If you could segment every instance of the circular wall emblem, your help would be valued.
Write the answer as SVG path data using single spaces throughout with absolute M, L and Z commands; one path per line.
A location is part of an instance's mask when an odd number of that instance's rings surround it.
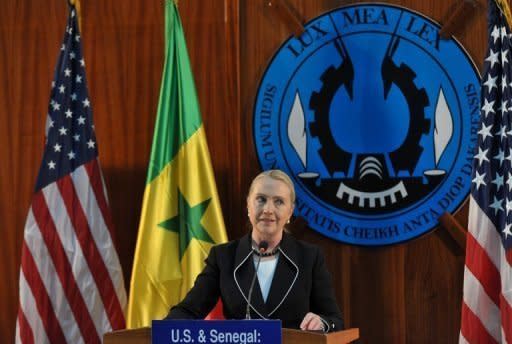
M 342 242 L 360 245 L 386 245 L 412 239 L 437 227 L 440 214 L 456 211 L 469 194 L 471 181 L 471 166 L 478 128 L 480 91 L 480 77 L 472 61 L 461 45 L 453 39 L 443 40 L 439 35 L 439 25 L 427 17 L 402 7 L 380 4 L 360 4 L 336 9 L 320 16 L 308 23 L 302 36 L 289 38 L 276 53 L 266 71 L 259 87 L 254 109 L 254 137 L 258 158 L 263 169 L 279 168 L 288 173 L 295 182 L 297 194 L 295 214 L 305 218 L 312 229 Z

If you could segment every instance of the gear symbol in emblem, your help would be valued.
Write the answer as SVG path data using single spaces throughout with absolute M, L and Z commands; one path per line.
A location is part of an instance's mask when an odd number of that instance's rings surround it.
M 334 42 L 335 47 L 342 59 L 341 64 L 337 67 L 331 66 L 324 71 L 320 78 L 322 85 L 320 89 L 311 93 L 309 107 L 313 112 L 314 120 L 309 123 L 310 134 L 317 139 L 320 144 L 318 151 L 319 156 L 332 178 L 343 174 L 344 178 L 339 184 L 336 197 L 348 204 L 357 208 L 382 208 L 397 203 L 397 197 L 403 199 L 408 196 L 406 185 L 398 176 L 407 173 L 412 180 L 413 174 L 424 149 L 420 143 L 422 136 L 429 133 L 431 120 L 425 117 L 425 109 L 429 104 L 429 99 L 424 88 L 419 88 L 414 81 L 416 74 L 409 66 L 402 62 L 399 67 L 393 60 L 393 56 L 398 46 L 400 39 L 393 35 L 381 65 L 381 74 L 383 85 L 383 98 L 386 100 L 393 85 L 401 92 L 406 102 L 409 115 L 409 124 L 405 138 L 400 146 L 389 152 L 376 152 L 363 154 L 351 152 L 343 148 L 337 143 L 330 120 L 330 111 L 335 95 L 344 86 L 350 101 L 354 98 L 353 89 L 355 73 L 353 64 L 346 48 L 341 39 L 337 38 Z M 378 169 L 374 169 L 374 173 L 368 173 L 368 162 L 372 159 L 378 162 Z M 357 169 L 351 177 L 350 168 L 354 158 L 358 162 Z M 390 164 L 386 164 L 386 153 Z

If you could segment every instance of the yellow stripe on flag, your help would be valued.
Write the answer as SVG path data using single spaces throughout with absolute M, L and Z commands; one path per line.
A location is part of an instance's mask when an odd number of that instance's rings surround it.
M 204 267 L 204 260 L 213 244 L 192 237 L 180 261 L 179 234 L 163 228 L 160 224 L 179 215 L 178 203 L 180 191 L 187 203 L 192 206 L 211 200 L 199 222 L 216 244 L 226 242 L 227 238 L 211 165 L 203 127 L 201 126 L 180 148 L 173 161 L 163 168 L 160 174 L 147 186 L 145 191 L 131 283 L 131 295 L 127 318 L 129 328 L 148 326 L 153 319 L 160 319 L 166 315 L 170 307 L 180 301 L 192 286 L 196 277 Z

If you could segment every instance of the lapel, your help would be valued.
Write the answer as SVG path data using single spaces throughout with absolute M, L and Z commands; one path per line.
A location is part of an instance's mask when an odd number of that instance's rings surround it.
M 299 253 L 295 241 L 285 232 L 279 248 L 280 254 L 279 258 L 271 285 L 266 305 L 266 312 L 269 318 L 280 307 L 288 295 L 295 283 L 299 275 L 298 260 L 298 255 Z
M 298 277 L 299 273 L 299 269 L 297 263 L 299 253 L 295 241 L 285 232 L 279 249 L 280 253 L 279 259 L 274 274 L 266 304 L 264 303 L 260 287 L 258 281 L 255 281 L 250 307 L 259 316 L 264 319 L 270 317 L 282 304 L 290 292 Z M 248 302 L 248 293 L 252 279 L 255 273 L 252 251 L 251 238 L 250 233 L 240 239 L 239 243 L 236 250 L 235 261 L 235 268 L 233 273 L 235 282 L 245 302 Z

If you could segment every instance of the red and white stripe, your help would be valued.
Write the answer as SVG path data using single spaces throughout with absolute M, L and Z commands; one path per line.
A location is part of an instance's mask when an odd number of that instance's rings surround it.
M 512 256 L 510 252 L 506 252 L 502 243 L 501 238 L 494 225 L 471 195 L 469 213 L 469 228 L 467 239 L 466 256 L 460 340 L 459 343 L 512 343 Z
M 124 310 L 126 303 L 126 295 L 121 267 L 113 240 L 113 228 L 102 177 L 98 162 L 94 160 L 34 194 L 25 227 L 20 276 L 20 297 L 16 331 L 16 343 L 101 343 L 104 333 L 125 327 Z

